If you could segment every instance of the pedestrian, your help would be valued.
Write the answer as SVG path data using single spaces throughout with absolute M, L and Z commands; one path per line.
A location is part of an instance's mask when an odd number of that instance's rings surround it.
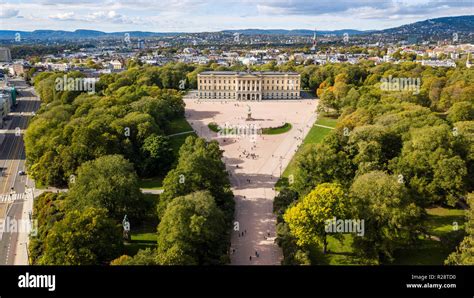
M 255 254 L 258 258 L 258 253 L 259 252 L 255 251 Z
M 252 256 L 250 256 L 249 258 L 250 262 L 252 260 Z

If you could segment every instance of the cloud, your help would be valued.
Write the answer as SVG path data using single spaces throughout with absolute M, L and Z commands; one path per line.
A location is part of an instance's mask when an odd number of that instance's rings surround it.
M 119 24 L 137 24 L 141 21 L 137 18 L 131 18 L 127 16 L 120 14 L 115 11 L 112 10 L 107 12 L 103 11 L 95 12 L 90 14 L 85 17 L 86 20 L 93 21 L 102 21 L 100 22 L 106 21 Z
M 288 29 L 316 27 L 321 30 L 353 28 L 358 29 L 380 29 L 392 27 L 436 17 L 472 14 L 473 0 L 30 0 L 26 1 L 12 0 L 0 0 L 2 7 L 0 11 L 0 18 L 12 18 L 8 21 L 1 24 L 6 28 L 43 29 L 84 28 L 108 31 L 129 31 L 133 30 L 152 31 L 180 31 L 189 32 L 244 28 L 284 28 Z M 19 10 L 24 19 L 19 18 Z
M 309 16 L 326 15 L 345 15 L 353 17 L 377 19 L 386 19 L 395 15 L 402 16 L 423 16 L 449 10 L 473 9 L 473 4 L 472 0 L 415 0 L 411 1 L 403 0 L 379 0 L 375 1 L 371 0 L 320 0 L 312 2 L 304 0 L 294 0 L 290 1 L 280 0 L 262 0 L 257 2 L 257 9 L 260 14 L 265 15 L 305 15 Z
M 11 18 L 15 17 L 19 14 L 19 10 L 15 9 L 3 8 L 0 11 L 0 18 L 3 19 Z
M 340 1 L 330 0 L 309 1 L 301 0 L 286 1 L 284 0 L 263 0 L 257 2 L 257 9 L 262 14 L 274 14 L 297 15 L 314 15 L 329 14 L 345 12 L 351 9 L 366 7 L 370 7 L 380 9 L 386 8 L 393 4 L 391 0 L 381 0 L 377 1 L 365 0 L 356 1 L 350 0 L 338 0 Z
M 59 13 L 55 15 L 50 15 L 49 18 L 55 20 L 63 21 L 67 21 L 78 20 L 75 18 L 75 14 L 72 12 L 67 12 L 63 13 Z

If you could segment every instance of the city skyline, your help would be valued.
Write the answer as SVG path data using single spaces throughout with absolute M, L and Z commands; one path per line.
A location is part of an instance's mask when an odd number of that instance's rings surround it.
M 472 1 L 464 0 L 455 1 L 429 0 L 404 1 L 398 0 L 368 1 L 364 0 L 354 1 L 341 0 L 337 1 L 324 0 L 317 3 L 301 0 L 288 1 L 276 0 L 244 1 L 228 1 L 224 3 L 217 1 L 186 0 L 182 1 L 170 0 L 162 1 L 131 1 L 127 0 L 117 1 L 104 0 L 98 1 L 84 0 L 78 1 L 60 0 L 27 1 L 12 0 L 3 2 L 0 14 L 0 21 L 4 30 L 32 31 L 42 29 L 73 31 L 79 29 L 98 30 L 106 32 L 135 31 L 170 32 L 204 32 L 225 30 L 254 28 L 265 29 L 304 29 L 335 30 L 349 29 L 364 30 L 379 30 L 433 18 L 473 14 Z

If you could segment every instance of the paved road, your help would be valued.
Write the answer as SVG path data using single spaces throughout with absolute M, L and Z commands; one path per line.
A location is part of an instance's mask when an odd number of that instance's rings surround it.
M 26 128 L 29 120 L 32 116 L 32 112 L 36 111 L 40 105 L 40 101 L 35 95 L 32 87 L 28 86 L 23 80 L 17 79 L 9 81 L 16 87 L 19 92 L 17 99 L 17 106 L 9 116 L 10 119 L 7 124 L 3 129 L 0 138 L 4 140 L 0 145 L 0 195 L 9 194 L 13 192 L 19 193 L 23 193 L 29 188 L 34 186 L 33 181 L 29 180 L 27 176 L 19 176 L 17 172 L 25 170 L 25 153 L 23 139 L 23 135 L 14 133 L 19 129 L 23 132 Z M 6 231 L 0 235 L 0 264 L 16 264 L 15 259 L 22 260 L 20 263 L 24 263 L 26 258 L 17 256 L 20 252 L 26 256 L 26 246 L 27 237 L 19 233 L 10 233 Z M 28 214 L 31 210 L 32 202 L 25 203 L 25 199 L 8 203 L 0 203 L 0 220 L 5 220 L 5 218 L 26 220 L 29 216 Z

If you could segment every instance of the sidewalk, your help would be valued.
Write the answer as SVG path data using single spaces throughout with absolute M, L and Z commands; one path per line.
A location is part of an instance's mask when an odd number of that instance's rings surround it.
M 9 129 L 10 131 L 10 127 L 13 120 L 12 119 L 8 119 L 10 120 L 5 121 L 3 126 L 0 130 L 1 131 L 5 131 L 4 133 L 0 133 L 0 145 L 2 145 L 4 140 L 6 136 L 5 134 Z
M 15 252 L 14 265 L 29 265 L 28 254 L 29 234 L 24 232 L 19 232 L 17 242 L 15 246 Z M 32 195 L 29 195 L 23 204 L 21 219 L 23 223 L 30 219 L 29 214 L 32 214 L 33 210 L 33 204 L 34 200 Z M 39 196 L 43 191 L 41 190 L 35 190 L 34 197 Z M 35 227 L 32 223 L 32 229 L 35 229 Z

